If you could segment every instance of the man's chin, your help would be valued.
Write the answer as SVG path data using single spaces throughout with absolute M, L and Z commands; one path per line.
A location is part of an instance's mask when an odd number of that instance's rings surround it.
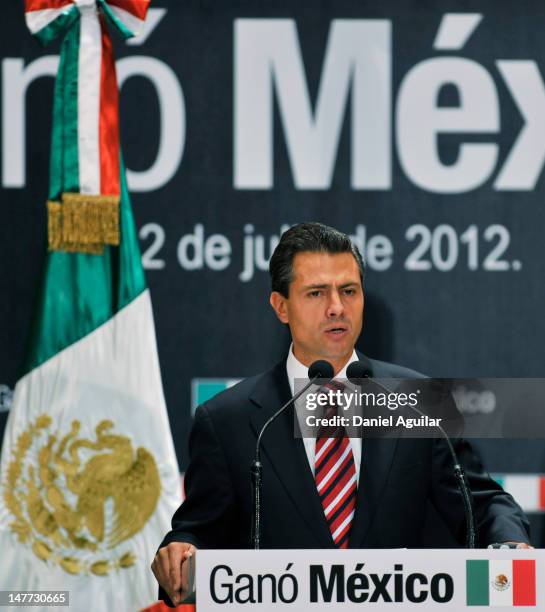
M 329 348 L 329 350 L 325 350 L 321 358 L 327 361 L 331 361 L 336 363 L 343 362 L 347 362 L 353 354 L 354 347 L 351 343 L 347 343 L 346 346 L 337 346 Z
M 346 339 L 342 342 L 327 342 L 322 341 L 319 346 L 314 346 L 306 345 L 305 350 L 299 351 L 295 350 L 295 356 L 299 358 L 303 363 L 308 363 L 308 365 L 317 360 L 325 360 L 332 363 L 338 369 L 343 367 L 352 356 L 354 348 L 354 342 L 350 339 Z
M 327 352 L 332 358 L 335 356 L 340 357 L 348 353 L 352 353 L 355 344 L 352 337 L 345 333 L 343 336 L 335 337 L 337 336 L 330 336 L 326 337 L 326 341 L 324 344 L 324 352 Z

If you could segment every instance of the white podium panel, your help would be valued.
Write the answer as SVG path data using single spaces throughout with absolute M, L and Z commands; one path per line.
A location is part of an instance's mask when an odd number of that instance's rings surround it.
M 392 549 L 363 549 L 353 550 L 199 550 L 196 557 L 196 603 L 199 612 L 211 610 L 333 610 L 342 605 L 344 610 L 377 610 L 410 609 L 455 611 L 466 610 L 476 611 L 498 606 L 545 611 L 545 550 Z

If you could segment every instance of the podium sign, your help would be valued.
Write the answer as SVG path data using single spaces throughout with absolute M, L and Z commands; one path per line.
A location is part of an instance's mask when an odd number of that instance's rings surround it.
M 399 609 L 446 610 L 479 610 L 491 606 L 524 607 L 528 609 L 545 610 L 545 550 L 388 549 L 318 550 L 198 550 L 196 567 L 196 598 L 199 612 L 211 610 L 278 610 L 284 608 L 294 610 L 332 610 L 342 603 L 343 610 L 358 609 L 388 610 Z

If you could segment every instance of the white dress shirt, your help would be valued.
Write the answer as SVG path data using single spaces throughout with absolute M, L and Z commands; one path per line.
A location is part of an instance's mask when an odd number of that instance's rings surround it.
M 286 363 L 286 367 L 288 379 L 290 385 L 292 396 L 295 394 L 295 379 L 308 379 L 308 367 L 301 363 L 293 354 L 293 344 L 290 348 Z M 361 438 L 349 438 L 353 454 L 355 466 L 357 483 L 359 483 L 360 468 L 362 445 Z M 315 450 L 316 440 L 313 436 L 309 438 L 303 438 L 303 441 L 309 465 L 313 475 L 315 471 Z M 305 412 L 304 408 L 305 394 L 296 401 L 297 414 L 301 431 L 305 430 L 303 419 Z M 346 379 L 346 370 L 349 364 L 359 360 L 355 349 L 350 359 L 344 367 L 335 377 L 335 379 Z M 315 392 L 315 388 L 311 387 L 307 393 Z

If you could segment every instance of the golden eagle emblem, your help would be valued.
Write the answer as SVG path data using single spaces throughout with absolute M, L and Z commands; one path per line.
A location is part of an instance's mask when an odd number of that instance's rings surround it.
M 508 578 L 505 574 L 498 574 L 495 578 L 494 582 L 492 584 L 495 589 L 499 591 L 503 591 L 509 588 L 510 586 L 510 582 Z
M 141 530 L 155 511 L 161 490 L 160 479 L 154 456 L 142 446 L 134 450 L 129 437 L 113 433 L 114 425 L 111 420 L 101 420 L 96 427 L 94 440 L 79 437 L 81 422 L 74 420 L 68 433 L 60 437 L 58 433 L 49 431 L 53 419 L 47 415 L 41 415 L 28 429 L 19 435 L 8 470 L 4 490 L 4 500 L 15 520 L 9 525 L 20 541 L 31 545 L 34 553 L 42 560 L 55 562 L 69 573 L 91 572 L 96 575 L 106 575 L 113 569 L 131 567 L 134 563 L 135 557 L 129 550 L 120 555 L 115 549 Z

